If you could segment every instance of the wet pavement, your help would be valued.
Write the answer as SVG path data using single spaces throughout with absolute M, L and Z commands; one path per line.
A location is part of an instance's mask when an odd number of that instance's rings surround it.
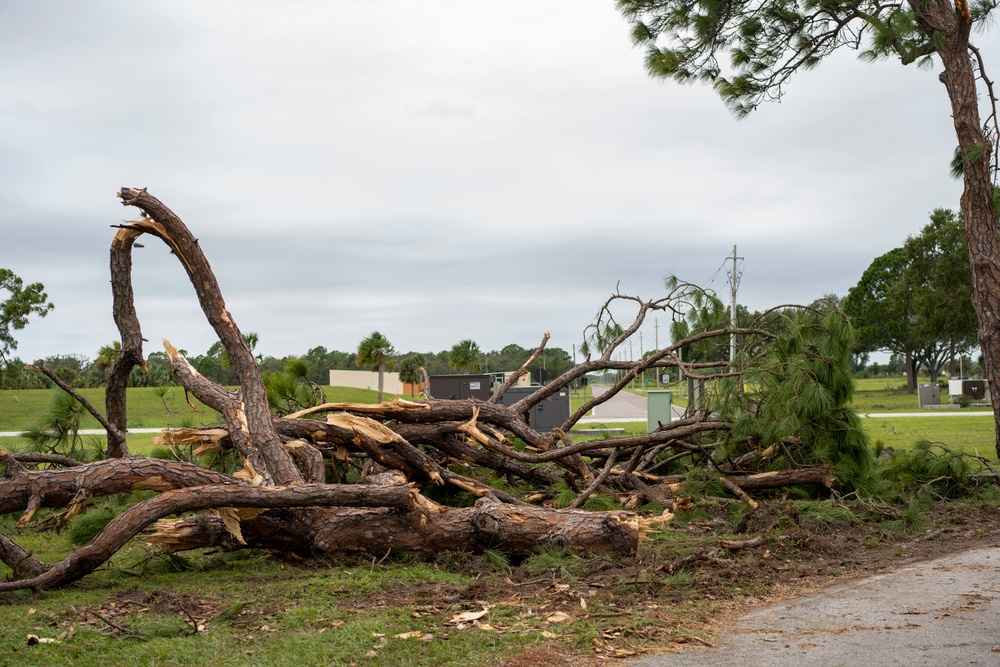
M 586 421 L 646 421 L 647 415 L 646 398 L 625 391 L 621 391 L 593 409 L 592 414 L 585 418 Z M 592 391 L 595 398 L 599 397 L 608 391 L 608 387 L 600 385 L 593 385 Z
M 635 667 L 713 667 L 766 665 L 770 667 L 826 667 L 865 665 L 925 665 L 942 666 L 965 665 L 1000 665 L 1000 544 L 916 564 L 891 572 L 832 586 L 814 594 L 770 605 L 736 619 L 730 630 L 712 639 L 716 647 L 692 647 L 631 663 Z

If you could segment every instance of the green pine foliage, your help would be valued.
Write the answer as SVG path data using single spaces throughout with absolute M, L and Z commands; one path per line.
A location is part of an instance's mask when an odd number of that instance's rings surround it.
M 80 546 L 87 543 L 103 530 L 106 525 L 116 516 L 116 512 L 108 508 L 100 508 L 90 510 L 73 518 L 69 523 L 67 529 L 67 536 L 72 546 Z
M 88 456 L 86 445 L 80 433 L 82 421 L 87 414 L 81 404 L 69 394 L 60 389 L 53 392 L 48 411 L 20 435 L 28 441 L 30 451 L 65 455 L 81 460 L 86 460 Z M 91 458 L 98 456 L 99 452 L 92 452 Z
M 845 490 L 869 491 L 875 460 L 859 419 L 851 404 L 854 389 L 851 358 L 854 336 L 849 320 L 836 308 L 819 308 L 787 309 L 762 315 L 759 322 L 766 333 L 748 338 L 740 347 L 747 368 L 742 374 L 717 383 L 710 405 L 720 419 L 731 421 L 733 425 L 721 454 L 725 459 L 770 449 L 770 455 L 759 460 L 764 471 L 812 465 L 828 465 Z
M 646 49 L 645 66 L 650 75 L 683 83 L 704 82 L 711 83 L 723 101 L 738 116 L 746 116 L 762 102 L 779 99 L 793 73 L 814 68 L 824 59 L 838 49 L 857 50 L 860 59 L 867 62 L 897 57 L 902 63 L 929 66 L 935 51 L 945 48 L 946 32 L 921 23 L 907 4 L 887 5 L 868 0 L 818 0 L 753 2 L 749 0 L 617 0 L 618 10 L 630 24 L 633 43 Z M 979 0 L 968 3 L 974 26 L 988 23 L 990 14 L 996 7 L 996 0 Z
M 885 495 L 891 497 L 912 496 L 930 492 L 939 497 L 954 498 L 969 494 L 977 485 L 972 475 L 982 472 L 982 465 L 974 458 L 954 450 L 942 444 L 923 440 L 916 442 L 909 450 L 895 450 L 889 456 L 885 456 L 879 466 L 880 475 L 887 485 Z
M 274 414 L 283 416 L 307 408 L 327 403 L 323 389 L 308 379 L 309 371 L 308 363 L 299 358 L 292 358 L 285 362 L 284 372 L 264 372 L 262 376 L 269 404 Z
M 17 342 L 12 332 L 22 330 L 27 324 L 28 318 L 33 315 L 44 317 L 55 307 L 50 303 L 41 283 L 24 284 L 22 279 L 8 269 L 0 267 L 0 295 L 6 295 L 0 302 L 0 363 L 6 362 L 8 353 L 17 349 Z

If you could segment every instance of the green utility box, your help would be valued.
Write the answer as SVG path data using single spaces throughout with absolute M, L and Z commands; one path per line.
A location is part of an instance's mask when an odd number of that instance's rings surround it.
M 672 419 L 672 391 L 668 390 L 649 390 L 647 393 L 647 432 L 653 432 L 662 424 L 670 423 Z

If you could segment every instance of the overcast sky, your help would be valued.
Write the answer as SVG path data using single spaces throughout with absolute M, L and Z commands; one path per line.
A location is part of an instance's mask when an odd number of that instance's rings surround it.
M 571 350 L 603 301 L 616 289 L 648 299 L 661 295 L 667 274 L 729 293 L 724 261 L 737 245 L 741 272 L 738 299 L 752 309 L 846 293 L 873 259 L 919 231 L 934 208 L 958 208 L 961 186 L 947 175 L 955 140 L 945 90 L 933 70 L 860 62 L 848 51 L 793 79 L 781 104 L 765 104 L 746 120 L 736 121 L 708 86 L 685 86 L 649 79 L 612 0 L 509 0 L 505 2 L 374 0 L 170 0 L 10 0 L 0 3 L 0 263 L 29 282 L 42 281 L 56 310 L 19 333 L 18 356 L 27 361 L 57 354 L 94 355 L 119 336 L 112 319 L 107 255 L 115 223 L 136 214 L 114 196 L 121 186 L 145 187 L 179 215 L 200 239 L 240 330 L 260 334 L 259 353 L 281 357 L 319 346 L 352 351 L 373 329 L 384 333 L 399 351 L 439 351 L 469 337 L 487 351 L 513 342 L 531 348 L 549 331 L 552 345 Z M 156 238 L 135 251 L 136 302 L 149 354 L 165 339 L 197 355 L 215 342 L 180 265 Z M 642 331 L 646 349 L 658 334 L 667 323 L 663 316 Z M 996 31 L 977 40 L 997 63 Z

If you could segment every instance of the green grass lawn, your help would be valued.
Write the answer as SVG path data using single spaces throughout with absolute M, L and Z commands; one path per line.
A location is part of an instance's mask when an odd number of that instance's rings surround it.
M 370 558 L 312 562 L 284 560 L 254 551 L 220 554 L 185 553 L 182 558 L 157 555 L 141 541 L 133 540 L 102 569 L 66 589 L 36 593 L 22 591 L 0 595 L 0 664 L 89 666 L 167 664 L 254 665 L 498 665 L 526 647 L 538 646 L 568 654 L 590 654 L 605 631 L 640 636 L 661 619 L 645 616 L 657 608 L 684 618 L 709 614 L 695 602 L 672 601 L 668 594 L 693 587 L 689 575 L 681 569 L 656 605 L 631 610 L 626 596 L 612 597 L 613 586 L 592 587 L 588 570 L 573 571 L 573 565 L 545 565 L 540 553 L 538 572 L 516 575 L 506 564 L 470 554 L 451 553 L 426 561 L 393 552 L 380 562 Z M 924 439 L 994 459 L 994 417 L 987 416 L 866 418 L 862 422 L 872 441 L 899 449 Z M 130 427 L 214 423 L 216 415 L 202 406 L 195 412 L 185 405 L 183 391 L 174 387 L 161 399 L 152 388 L 129 391 Z M 15 527 L 16 516 L 0 517 L 0 533 L 10 535 L 43 561 L 54 562 L 71 552 L 70 532 Z M 0 430 L 20 430 L 47 409 L 51 391 L 0 392 Z M 374 403 L 374 391 L 326 388 L 330 401 Z M 479 626 L 460 629 L 448 621 L 458 613 L 488 609 Z M 129 434 L 129 446 L 135 454 L 149 454 L 155 434 Z M 530 598 L 525 581 L 543 580 L 554 592 L 547 598 Z M 652 540 L 688 539 L 690 530 L 656 531 Z M 90 509 L 116 508 L 117 499 L 93 498 Z M 630 434 L 645 433 L 645 423 L 612 424 Z M 0 440 L 0 447 L 15 450 L 26 443 L 17 437 Z M 556 611 L 567 611 L 572 619 L 566 623 L 546 620 Z M 103 391 L 88 389 L 89 399 L 102 408 Z M 27 645 L 28 633 L 57 642 Z M 620 564 L 609 559 L 597 572 L 614 572 Z M 120 624 L 126 634 L 101 621 L 97 613 Z M 589 387 L 573 398 L 575 408 L 589 395 Z M 95 448 L 104 444 L 101 436 L 84 436 Z M 871 387 L 876 401 L 887 401 L 881 389 Z M 650 584 L 637 578 L 620 585 Z
M 872 378 L 856 379 L 855 384 L 854 406 L 861 413 L 916 412 L 924 410 L 918 407 L 917 395 L 907 393 L 906 386 L 906 381 L 904 377 L 893 377 L 889 378 Z M 960 410 L 972 412 L 980 411 L 985 412 L 991 412 L 990 407 L 967 407 Z M 946 390 L 942 389 L 941 394 L 942 402 L 948 402 L 949 398 Z M 929 377 L 918 377 L 918 384 L 926 384 L 930 382 Z
M 366 562 L 296 564 L 253 551 L 207 557 L 192 553 L 179 557 L 156 556 L 137 539 L 120 552 L 107 567 L 69 588 L 33 595 L 29 592 L 4 593 L 0 614 L 0 664 L 24 666 L 209 665 L 216 667 L 244 665 L 288 666 L 339 665 L 480 665 L 499 660 L 522 647 L 544 643 L 574 627 L 550 628 L 542 614 L 520 623 L 529 606 L 495 602 L 489 591 L 471 597 L 461 594 L 480 578 L 429 562 L 378 565 Z M 44 533 L 16 537 L 39 557 L 52 562 L 70 551 L 64 534 Z M 447 622 L 459 612 L 480 610 L 489 605 L 485 628 L 458 629 Z M 423 607 L 421 590 L 454 591 L 455 603 L 433 608 Z M 55 642 L 28 645 L 28 634 Z M 484 561 L 480 569 L 488 573 L 492 566 Z M 128 633 L 113 629 L 101 616 Z
M 191 397 L 194 408 L 187 404 L 184 390 L 179 387 L 168 387 L 161 397 L 156 388 L 131 388 L 127 390 L 128 426 L 134 428 L 176 426 L 193 426 L 218 422 L 216 413 Z M 58 390 L 50 389 L 30 390 L 0 390 L 0 431 L 17 431 L 25 429 L 49 409 L 53 394 Z M 103 388 L 76 390 L 100 412 L 105 413 L 105 393 Z M 81 428 L 91 429 L 99 428 L 98 422 L 88 415 L 82 422 Z
M 965 408 L 963 412 L 986 412 L 983 416 L 957 417 L 900 417 L 864 419 L 865 428 L 873 444 L 879 439 L 885 446 L 908 447 L 921 438 L 944 443 L 971 453 L 978 451 L 993 458 L 994 420 L 988 408 Z M 188 406 L 182 388 L 170 387 L 161 397 L 155 388 L 133 388 L 128 390 L 129 428 L 155 428 L 205 425 L 219 422 L 218 415 L 195 400 L 196 411 Z M 916 397 L 905 393 L 904 378 L 858 380 L 855 406 L 862 412 L 916 412 Z M 48 408 L 54 390 L 2 390 L 0 394 L 0 431 L 18 431 L 25 428 Z M 374 403 L 377 392 L 361 389 L 324 387 L 330 402 Z M 129 434 L 129 446 L 133 453 L 143 455 L 151 451 L 153 434 Z M 593 396 L 589 385 L 571 393 L 572 410 L 576 410 Z M 80 392 L 99 409 L 104 410 L 104 389 L 85 389 Z M 17 437 L 3 439 L 0 444 L 5 449 L 16 451 L 24 449 L 27 442 Z M 83 436 L 88 445 L 99 449 L 106 444 L 103 436 Z M 685 405 L 678 383 L 672 383 L 674 405 Z M 629 434 L 645 433 L 645 423 L 626 429 Z M 97 422 L 87 417 L 83 428 L 98 428 Z M 621 428 L 622 424 L 608 425 Z
M 886 447 L 897 449 L 908 449 L 916 442 L 922 440 L 941 443 L 951 448 L 971 454 L 981 455 L 991 460 L 996 461 L 994 420 L 992 414 L 956 417 L 895 417 L 862 419 L 862 425 L 873 446 L 879 441 Z M 607 428 L 625 429 L 623 433 L 614 434 L 620 436 L 640 435 L 647 432 L 645 423 L 608 423 Z M 601 430 L 601 424 L 586 424 L 589 430 Z M 582 436 L 575 439 L 582 441 L 590 437 L 597 438 L 605 436 L 599 434 L 595 436 Z
M 955 417 L 910 417 L 866 418 L 862 420 L 863 426 L 873 445 L 879 440 L 884 445 L 899 449 L 910 448 L 916 441 L 923 440 L 941 443 L 953 449 L 984 456 L 992 460 L 996 460 L 995 444 L 996 440 L 995 423 L 992 414 Z
M 216 413 L 191 397 L 194 409 L 187 404 L 184 390 L 179 387 L 169 387 L 163 395 L 159 395 L 158 388 L 129 388 L 127 392 L 128 428 L 189 427 L 217 423 L 221 421 Z M 25 429 L 48 410 L 54 390 L 48 389 L 37 390 L 0 390 L 0 431 L 19 431 Z M 324 390 L 329 402 L 340 402 L 375 403 L 377 392 L 369 390 L 326 386 Z M 105 413 L 103 388 L 77 390 L 80 394 L 100 411 Z M 82 428 L 90 429 L 99 428 L 99 424 L 88 415 L 83 421 Z M 396 397 L 391 394 L 384 394 L 384 401 Z

